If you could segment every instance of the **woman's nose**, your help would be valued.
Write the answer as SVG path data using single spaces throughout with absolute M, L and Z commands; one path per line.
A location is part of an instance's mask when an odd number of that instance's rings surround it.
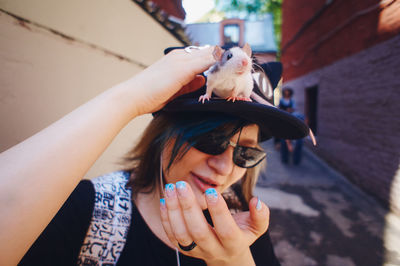
M 227 176 L 225 175 L 229 175 L 232 172 L 234 164 L 233 163 L 233 154 L 234 148 L 230 146 L 221 154 L 217 155 L 213 155 L 208 158 L 208 164 L 217 174 Z

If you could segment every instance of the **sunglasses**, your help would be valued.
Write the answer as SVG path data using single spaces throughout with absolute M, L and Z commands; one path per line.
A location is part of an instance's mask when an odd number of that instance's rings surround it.
M 220 133 L 213 132 L 205 134 L 197 138 L 193 146 L 193 147 L 202 152 L 207 154 L 214 155 L 219 155 L 225 152 L 228 147 L 231 146 L 234 148 L 233 156 L 233 160 L 234 164 L 242 168 L 250 168 L 254 167 L 262 161 L 266 156 L 265 152 L 257 148 L 249 147 L 238 145 L 242 129 L 240 129 L 239 137 L 237 143 L 230 141 L 231 136 L 229 137 Z

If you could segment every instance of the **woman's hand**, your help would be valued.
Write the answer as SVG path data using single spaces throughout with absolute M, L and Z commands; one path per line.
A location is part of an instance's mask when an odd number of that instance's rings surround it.
M 138 115 L 158 110 L 174 95 L 196 89 L 204 84 L 204 78 L 196 75 L 207 69 L 214 61 L 212 54 L 213 47 L 201 50 L 193 50 L 190 54 L 183 50 L 173 51 L 134 77 L 111 88 L 78 108 L 40 132 L 19 144 L 0 154 L 0 167 L 2 174 L 0 178 L 0 227 L 4 229 L 0 233 L 0 265 L 16 265 L 23 255 L 51 220 L 87 171 L 125 125 Z
M 136 108 L 136 115 L 154 112 L 162 108 L 171 98 L 181 94 L 193 91 L 204 85 L 205 80 L 203 76 L 197 75 L 208 69 L 215 61 L 212 53 L 215 47 L 209 47 L 201 49 L 191 49 L 191 54 L 182 49 L 176 49 L 170 52 L 159 60 L 131 79 L 119 85 L 125 87 L 130 93 L 126 99 L 133 100 Z
M 266 205 L 254 198 L 249 203 L 250 212 L 243 212 L 236 215 L 232 216 L 223 198 L 219 193 L 212 189 L 207 190 L 205 194 L 207 205 L 213 221 L 214 227 L 212 227 L 208 224 L 198 203 L 188 183 L 181 181 L 177 183 L 176 187 L 172 184 L 168 184 L 165 191 L 166 195 L 165 202 L 161 199 L 161 218 L 164 229 L 170 241 L 184 254 L 202 259 L 209 265 L 254 265 L 254 263 L 249 247 L 256 239 L 266 232 L 269 224 L 269 211 Z M 180 249 L 178 243 L 184 246 L 190 245 L 194 241 L 197 245 L 195 248 L 187 252 Z

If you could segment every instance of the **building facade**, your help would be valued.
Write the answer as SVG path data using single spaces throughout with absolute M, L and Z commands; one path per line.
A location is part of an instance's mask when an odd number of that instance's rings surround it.
M 263 63 L 272 61 L 276 61 L 276 56 L 277 48 L 274 35 L 272 17 L 269 13 L 265 18 L 261 20 L 251 21 L 233 18 L 223 20 L 217 23 L 195 23 L 186 25 L 186 33 L 193 44 L 198 45 L 218 45 L 222 46 L 227 45 L 243 46 L 247 42 L 252 48 L 252 50 L 259 63 Z
M 305 5 L 298 1 L 285 0 L 283 4 L 282 48 L 283 78 L 283 87 L 292 87 L 299 110 L 305 113 L 310 126 L 317 135 L 318 145 L 314 151 L 361 188 L 374 196 L 400 215 L 400 108 L 398 104 L 400 98 L 400 2 L 371 0 L 331 1 L 312 0 Z

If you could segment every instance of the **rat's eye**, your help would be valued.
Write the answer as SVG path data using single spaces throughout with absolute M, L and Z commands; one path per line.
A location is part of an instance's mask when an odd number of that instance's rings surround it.
M 231 59 L 232 58 L 232 54 L 230 53 L 228 53 L 227 56 L 227 60 Z

